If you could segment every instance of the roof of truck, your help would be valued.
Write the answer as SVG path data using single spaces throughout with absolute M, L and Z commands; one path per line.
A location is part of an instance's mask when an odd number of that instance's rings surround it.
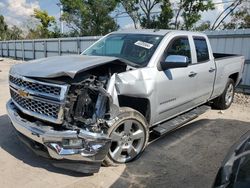
M 180 30 L 172 30 L 158 29 L 160 30 L 154 29 L 131 29 L 127 30 L 121 30 L 113 32 L 112 33 L 131 34 L 146 34 L 155 35 L 159 35 L 163 36 L 171 32 L 173 32 L 181 34 L 188 34 L 192 33 L 192 34 L 196 33 L 197 35 L 197 32 L 193 32 Z M 202 34 L 204 35 L 206 34 L 200 33 L 198 34 Z

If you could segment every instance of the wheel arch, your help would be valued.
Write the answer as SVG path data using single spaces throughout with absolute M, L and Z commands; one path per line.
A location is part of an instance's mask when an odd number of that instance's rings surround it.
M 121 107 L 129 107 L 135 110 L 136 110 L 142 114 L 145 118 L 148 123 L 150 122 L 151 114 L 151 108 L 149 99 L 145 98 L 141 98 L 128 96 L 124 95 L 118 95 L 118 100 L 120 108 Z
M 237 72 L 232 74 L 228 77 L 233 80 L 235 84 L 236 85 L 238 81 L 239 73 Z

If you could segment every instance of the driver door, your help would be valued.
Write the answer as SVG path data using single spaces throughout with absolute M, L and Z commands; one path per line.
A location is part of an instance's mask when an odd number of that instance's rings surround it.
M 182 68 L 172 68 L 167 70 L 159 71 L 158 70 L 156 87 L 157 89 L 156 93 L 157 97 L 157 111 L 158 117 L 156 118 L 156 122 L 160 122 L 164 120 L 168 119 L 190 109 L 196 105 L 195 101 L 196 81 L 196 77 L 193 71 L 193 66 L 189 66 Z M 161 60 L 164 61 L 168 55 L 180 55 L 188 57 L 190 61 L 190 65 L 192 63 L 190 42 L 188 36 L 183 36 L 179 37 L 174 37 L 165 50 Z

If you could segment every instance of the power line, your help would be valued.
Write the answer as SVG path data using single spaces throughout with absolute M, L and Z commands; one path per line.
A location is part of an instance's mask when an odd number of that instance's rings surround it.
M 227 4 L 235 2 L 234 0 L 230 0 L 232 1 L 222 2 L 212 3 L 216 6 L 217 5 Z M 114 16 L 115 19 L 123 18 L 127 18 L 131 16 L 127 15 L 121 15 L 123 16 L 120 15 L 118 16 Z M 151 15 L 155 15 L 161 13 L 161 11 L 154 11 L 156 12 L 151 12 Z M 145 15 L 145 13 L 141 13 L 141 15 Z

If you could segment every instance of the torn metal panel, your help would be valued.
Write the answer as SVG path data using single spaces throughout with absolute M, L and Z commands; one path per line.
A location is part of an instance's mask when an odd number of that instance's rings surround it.
M 126 95 L 136 97 L 147 97 L 151 95 L 154 89 L 154 80 L 152 76 L 152 72 L 150 68 L 146 68 L 144 69 L 139 69 L 122 73 L 116 75 L 116 82 L 115 82 L 117 93 L 121 95 Z
M 118 99 L 117 94 L 118 96 L 117 91 L 115 85 L 117 77 L 117 76 L 116 72 L 115 74 L 113 74 L 109 80 L 109 82 L 107 88 L 107 93 L 109 93 L 112 98 L 114 104 L 119 105 Z
M 72 78 L 74 78 L 76 74 L 80 72 L 89 70 L 98 66 L 106 64 L 115 61 L 119 61 L 125 63 L 123 62 L 125 61 L 115 57 L 99 56 L 91 56 L 77 55 L 74 55 L 70 56 L 62 56 L 45 58 L 14 65 L 9 73 L 13 73 L 21 75 L 25 75 L 26 77 L 49 78 L 53 78 L 63 76 L 68 76 Z

